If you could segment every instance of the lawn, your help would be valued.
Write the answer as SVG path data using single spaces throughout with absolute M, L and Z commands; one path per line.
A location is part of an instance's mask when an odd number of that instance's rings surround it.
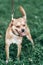
M 27 16 L 27 22 L 28 26 L 30 29 L 31 34 L 34 41 L 35 47 L 33 50 L 32 45 L 30 41 L 25 37 L 23 39 L 22 45 L 22 49 L 20 58 L 20 62 L 19 63 L 16 57 L 17 53 L 17 46 L 12 44 L 10 47 L 10 56 L 12 60 L 12 61 L 9 62 L 8 65 L 24 65 L 22 64 L 27 65 L 43 65 L 43 0 L 14 0 L 14 17 L 17 18 L 21 16 L 22 16 L 19 10 L 19 6 L 22 5 L 24 8 L 26 12 Z M 12 1 L 10 0 L 0 0 L 0 65 L 6 65 L 5 60 L 6 60 L 5 47 L 5 36 L 6 30 L 11 20 L 12 8 Z

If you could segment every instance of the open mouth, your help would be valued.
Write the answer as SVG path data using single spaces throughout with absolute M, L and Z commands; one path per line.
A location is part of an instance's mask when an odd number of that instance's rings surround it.
M 23 31 L 22 33 L 21 31 L 20 36 L 25 36 L 26 35 Z
M 17 32 L 19 36 L 25 36 L 26 35 L 25 32 L 21 32 L 17 30 L 15 31 Z

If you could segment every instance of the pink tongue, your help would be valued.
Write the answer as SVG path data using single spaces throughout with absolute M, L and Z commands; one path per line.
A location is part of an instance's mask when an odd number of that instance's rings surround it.
M 26 34 L 22 33 L 21 32 L 21 36 L 24 36 Z

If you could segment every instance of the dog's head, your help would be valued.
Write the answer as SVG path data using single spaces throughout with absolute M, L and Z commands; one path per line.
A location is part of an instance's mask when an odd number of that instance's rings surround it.
M 26 14 L 23 8 L 20 6 L 20 11 L 22 12 L 23 16 L 23 17 L 17 19 L 13 19 L 11 22 L 11 26 L 13 30 L 16 35 L 25 36 L 26 26 Z

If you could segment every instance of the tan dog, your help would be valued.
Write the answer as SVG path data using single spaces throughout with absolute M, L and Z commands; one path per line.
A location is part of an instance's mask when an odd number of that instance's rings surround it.
M 23 38 L 25 36 L 31 41 L 33 46 L 34 46 L 34 44 L 31 36 L 30 31 L 26 23 L 26 15 L 25 10 L 21 7 L 23 6 L 20 6 L 20 10 L 23 15 L 24 16 L 17 19 L 13 19 L 13 14 L 12 17 L 11 23 L 10 23 L 8 28 L 7 28 L 5 40 L 6 44 L 5 48 L 6 50 L 6 62 L 8 62 L 9 56 L 9 48 L 12 43 L 16 43 L 18 48 L 17 58 L 18 57 L 19 58 L 21 50 L 22 37 Z

